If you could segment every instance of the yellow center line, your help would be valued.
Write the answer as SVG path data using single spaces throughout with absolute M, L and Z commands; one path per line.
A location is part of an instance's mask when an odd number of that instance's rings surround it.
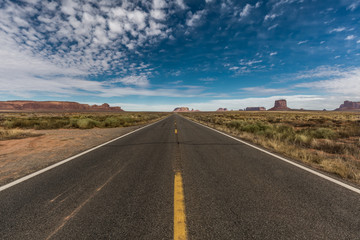
M 178 131 L 176 130 L 178 129 L 175 129 L 175 133 L 176 135 Z
M 182 177 L 180 172 L 176 172 L 175 174 L 174 185 L 174 240 L 187 240 L 186 219 L 185 210 L 184 193 L 183 188 Z

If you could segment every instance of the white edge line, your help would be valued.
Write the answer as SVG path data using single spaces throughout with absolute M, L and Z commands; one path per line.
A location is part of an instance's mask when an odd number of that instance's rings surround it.
M 0 186 L 0 192 L 5 190 L 11 187 L 27 180 L 43 173 L 77 158 L 90 152 L 106 145 L 117 140 L 125 137 L 136 132 L 153 125 L 160 122 L 164 120 L 169 117 L 166 117 L 148 125 L 142 127 L 130 132 L 113 139 L 107 142 L 101 144 L 97 146 L 80 153 L 68 158 L 54 164 L 35 172 L 25 176 L 7 184 Z
M 304 170 L 320 177 L 334 183 L 352 191 L 356 193 L 360 194 L 360 189 L 354 187 L 342 182 L 330 177 L 318 172 L 306 167 L 289 160 L 275 154 L 244 141 L 227 134 L 215 129 L 189 119 L 182 117 L 182 118 L 186 119 L 199 125 L 207 128 L 226 136 L 244 144 L 256 149 L 267 154 L 279 159 Z

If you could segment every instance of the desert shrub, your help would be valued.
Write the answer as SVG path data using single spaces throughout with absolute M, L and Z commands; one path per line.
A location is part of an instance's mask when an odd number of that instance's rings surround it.
M 122 125 L 121 121 L 119 120 L 120 119 L 113 116 L 110 117 L 106 118 L 104 122 L 103 121 L 103 126 L 106 127 L 118 127 Z
M 328 128 L 318 128 L 314 130 L 312 130 L 310 131 L 310 135 L 315 138 L 322 139 L 332 139 L 336 138 L 337 134 L 332 130 Z
M 310 146 L 313 139 L 312 137 L 307 135 L 301 134 L 296 134 L 295 139 L 295 144 L 302 146 L 308 147 L 309 146 Z
M 236 129 L 240 129 L 243 124 L 243 121 L 238 120 L 235 120 L 231 121 L 226 124 L 227 126 L 227 127 Z
M 89 118 L 81 118 L 77 120 L 77 124 L 78 128 L 85 129 L 87 129 L 95 127 L 99 125 L 100 125 L 99 122 Z

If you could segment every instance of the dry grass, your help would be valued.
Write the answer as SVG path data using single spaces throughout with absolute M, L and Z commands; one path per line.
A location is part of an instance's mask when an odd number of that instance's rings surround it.
M 0 141 L 3 140 L 18 139 L 30 137 L 40 136 L 42 134 L 38 134 L 31 132 L 19 129 L 1 129 L 0 127 Z
M 182 113 L 187 117 L 212 127 L 232 134 L 241 138 L 305 163 L 311 166 L 337 175 L 343 178 L 360 184 L 360 113 L 326 112 L 240 112 L 212 113 Z

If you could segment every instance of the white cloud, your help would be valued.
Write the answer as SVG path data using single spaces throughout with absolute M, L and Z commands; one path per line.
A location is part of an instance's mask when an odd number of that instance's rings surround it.
M 360 1 L 358 0 L 356 0 L 352 2 L 347 8 L 347 10 L 353 11 L 360 5 Z
M 249 15 L 251 10 L 251 9 L 254 7 L 249 4 L 246 4 L 245 6 L 240 13 L 240 16 L 241 18 L 245 17 Z
M 76 13 L 76 9 L 78 6 L 76 2 L 71 0 L 62 0 L 62 4 L 61 9 L 63 13 L 70 15 L 74 15 Z
M 344 39 L 347 40 L 351 40 L 355 39 L 355 36 L 353 35 L 349 35 Z
M 154 19 L 161 20 L 165 20 L 166 16 L 166 15 L 162 10 L 158 9 L 153 9 L 155 10 L 151 10 L 150 14 L 152 18 L 153 17 Z
M 360 92 L 360 68 L 353 68 L 355 69 L 338 70 L 333 69 L 330 73 L 323 70 L 319 70 L 319 71 L 312 74 L 311 73 L 306 77 L 310 77 L 312 75 L 315 77 L 322 77 L 322 78 L 326 77 L 331 79 L 302 83 L 298 84 L 293 87 L 300 88 L 319 89 L 325 91 L 325 92 L 358 97 Z
M 127 52 L 136 53 L 138 48 L 147 45 L 155 44 L 162 39 L 170 36 L 172 29 L 164 22 L 159 24 L 158 20 L 165 20 L 174 9 L 175 5 L 170 5 L 164 0 L 155 0 L 141 9 L 129 0 L 121 3 L 99 0 L 92 4 L 69 0 L 63 0 L 59 2 L 49 1 L 39 1 L 31 0 L 29 4 L 25 3 L 21 5 L 6 1 L 0 11 L 0 30 L 3 38 L 12 43 L 17 49 L 31 54 L 35 53 L 37 58 L 45 62 L 66 68 L 77 68 L 92 74 L 102 74 L 110 69 L 121 68 L 126 75 L 129 63 L 126 57 Z M 0 50 L 6 47 L 0 45 Z M 18 69 L 24 66 L 19 64 Z
M 153 0 L 153 8 L 157 9 L 161 9 L 166 7 L 167 5 L 166 1 L 162 0 Z
M 339 28 L 335 28 L 329 31 L 329 33 L 338 32 L 342 32 L 346 30 L 346 28 L 344 27 L 337 27 Z
M 206 13 L 206 11 L 204 10 L 200 10 L 194 13 L 194 14 L 190 12 L 188 13 L 188 17 L 186 21 L 186 25 L 191 26 L 189 27 L 194 27 L 200 24 L 202 18 Z
M 283 88 L 274 88 L 256 87 L 249 87 L 245 88 L 241 88 L 241 90 L 255 94 L 276 94 L 290 92 L 291 90 Z
M 273 25 L 269 27 L 268 26 L 268 31 L 269 31 L 278 27 L 279 25 L 280 24 L 275 24 Z
M 251 65 L 257 64 L 263 62 L 263 60 L 255 60 L 255 59 L 247 61 L 243 59 L 240 60 L 240 65 L 253 66 Z
M 272 20 L 276 18 L 277 17 L 279 16 L 276 14 L 267 14 L 266 16 L 265 14 L 264 21 Z
M 108 24 L 111 32 L 112 32 L 116 34 L 123 34 L 125 30 L 124 29 L 122 24 L 121 23 L 121 22 L 114 20 L 116 21 L 112 20 L 109 20 Z
M 182 9 L 186 9 L 187 7 L 184 2 L 184 0 L 176 0 L 176 4 Z M 207 1 L 206 1 L 207 3 L 209 2 Z
M 148 79 L 147 76 L 141 75 L 143 76 L 128 76 L 123 78 L 117 79 L 110 81 L 113 83 L 121 83 L 125 85 L 131 85 L 141 87 L 148 87 L 150 84 Z
M 322 66 L 321 66 L 309 71 L 305 71 L 297 73 L 295 77 L 296 80 L 304 79 L 317 78 L 332 78 L 347 75 L 344 73 L 351 70 L 342 70 L 336 67 Z
M 262 4 L 262 2 L 258 2 L 255 4 L 255 8 L 259 8 Z
M 296 44 L 300 45 L 304 44 L 308 42 L 308 40 L 303 40 L 305 41 L 300 41 Z
M 274 56 L 278 54 L 277 52 L 272 52 L 271 51 L 270 56 Z

